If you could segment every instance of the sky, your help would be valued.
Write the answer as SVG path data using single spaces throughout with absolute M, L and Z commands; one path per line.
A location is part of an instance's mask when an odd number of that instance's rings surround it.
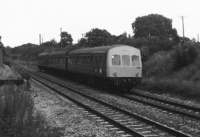
M 2 36 L 2 42 L 5 46 L 16 47 L 28 43 L 39 44 L 39 33 L 43 38 L 43 42 L 49 41 L 55 39 L 58 43 L 60 39 L 60 28 L 72 35 L 73 43 L 75 43 L 86 33 L 95 28 L 104 29 L 113 35 L 119 35 L 125 32 L 128 34 L 133 35 L 132 24 L 137 18 L 151 14 L 157 14 L 162 15 L 167 18 L 172 19 L 172 25 L 178 32 L 179 36 L 183 36 L 181 15 L 184 17 L 184 33 L 186 37 L 197 39 L 200 32 L 200 4 L 199 0 L 1 0 L 0 5 L 0 36 Z

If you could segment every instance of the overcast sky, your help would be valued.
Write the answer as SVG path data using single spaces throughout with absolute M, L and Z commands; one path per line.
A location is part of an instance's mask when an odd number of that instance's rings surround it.
M 5 46 L 13 47 L 28 43 L 39 44 L 39 34 L 43 35 L 43 42 L 54 39 L 59 42 L 60 27 L 62 31 L 66 31 L 72 35 L 73 43 L 76 43 L 81 38 L 83 34 L 94 28 L 105 29 L 113 35 L 119 35 L 125 32 L 132 35 L 133 33 L 131 24 L 135 21 L 136 18 L 150 14 L 159 14 L 172 20 L 173 28 L 177 29 L 179 35 L 183 36 L 182 27 L 182 19 L 178 16 L 184 16 L 185 32 L 185 36 L 191 38 L 197 38 L 197 36 L 200 32 L 200 4 L 199 0 L 1 0 L 0 5 L 0 36 L 2 36 L 2 41 Z

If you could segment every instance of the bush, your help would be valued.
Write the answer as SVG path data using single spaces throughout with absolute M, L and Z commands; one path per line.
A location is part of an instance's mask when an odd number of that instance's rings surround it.
M 43 117 L 39 114 L 37 114 L 33 115 L 34 107 L 33 100 L 31 96 L 31 92 L 27 87 L 23 86 L 17 87 L 13 85 L 8 85 L 10 86 L 4 86 L 0 87 L 0 136 L 11 137 L 37 137 L 58 137 L 62 136 L 63 133 L 62 133 L 60 128 L 52 128 L 48 126 L 45 122 Z
M 146 62 L 144 61 L 148 60 L 149 54 L 149 50 L 148 46 L 142 46 L 140 49 L 141 52 L 142 62 Z
M 148 78 L 150 79 L 145 79 L 139 87 L 139 89 L 147 90 L 153 92 L 155 92 L 161 94 L 166 94 L 164 93 L 170 94 L 184 98 L 193 99 L 198 100 L 200 96 L 199 87 L 200 89 L 199 83 L 195 83 L 191 81 L 181 80 L 174 78 L 163 78 L 158 80 L 153 78 Z
M 175 62 L 174 63 L 174 69 L 177 70 L 188 65 L 189 64 L 194 62 L 198 54 L 197 48 L 196 48 L 194 43 L 190 42 L 185 42 L 184 44 L 180 44 L 174 47 L 174 52 L 173 57 Z

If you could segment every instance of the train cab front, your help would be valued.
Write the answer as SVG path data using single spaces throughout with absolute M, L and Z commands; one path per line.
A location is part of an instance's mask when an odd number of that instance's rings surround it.
M 120 48 L 110 51 L 108 55 L 107 66 L 107 75 L 116 87 L 121 88 L 131 89 L 135 86 L 141 82 L 142 78 L 142 66 L 140 50 L 137 49 L 132 47 L 127 48 L 120 47 Z

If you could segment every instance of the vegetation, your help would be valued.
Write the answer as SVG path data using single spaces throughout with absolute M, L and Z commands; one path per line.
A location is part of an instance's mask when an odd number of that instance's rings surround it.
M 85 34 L 85 38 L 82 38 L 80 42 L 84 43 L 82 44 L 84 45 L 88 45 L 86 46 L 90 47 L 104 46 L 107 45 L 112 44 L 112 37 L 110 33 L 108 31 L 99 29 L 98 28 L 94 28 L 96 29 L 93 29 Z M 84 42 L 85 40 L 85 44 Z
M 148 37 L 149 35 L 159 37 L 157 38 L 164 39 L 170 39 L 174 40 L 178 42 L 179 40 L 179 35 L 178 37 L 176 29 L 173 29 L 172 26 L 172 20 L 165 17 L 161 15 L 155 14 L 151 14 L 146 16 L 136 18 L 136 21 L 132 23 L 132 25 L 133 31 L 135 35 L 133 36 L 136 38 L 144 37 Z
M 13 72 L 11 68 L 6 65 L 2 65 L 4 66 L 0 67 L 0 80 L 6 79 L 10 79 L 17 78 L 16 74 Z
M 37 137 L 60 137 L 62 134 L 62 130 L 58 128 L 52 128 L 48 126 L 45 122 L 43 117 L 39 114 L 35 112 L 34 114 L 34 107 L 33 100 L 31 92 L 25 85 L 18 87 L 17 87 L 13 85 L 7 85 L 9 86 L 4 86 L 0 87 L 0 124 L 0 136 L 5 137 L 15 137 L 13 136 L 20 137 Z
M 0 85 L 0 136 L 3 137 L 37 137 L 60 137 L 62 134 L 63 136 L 62 129 L 58 128 L 53 128 L 49 126 L 48 125 L 45 121 L 45 118 L 34 110 L 34 106 L 32 90 L 26 84 L 18 86 L 12 85 L 14 84 L 11 84 L 7 85 Z M 4 65 L 4 66 L 0 68 L 0 79 L 16 78 L 17 74 L 11 69 L 6 65 Z
M 179 69 L 188 65 L 189 64 L 194 62 L 198 54 L 197 51 L 196 44 L 192 42 L 188 41 L 190 42 L 185 42 L 184 44 L 180 44 L 176 46 L 175 45 L 174 58 L 175 63 L 174 65 L 174 69 Z
M 61 32 L 61 37 L 60 46 L 62 47 L 71 46 L 73 41 L 71 34 L 70 34 L 67 32 Z
M 174 95 L 179 96 L 186 98 L 194 98 L 198 99 L 200 96 L 199 88 L 200 78 L 200 69 L 199 71 L 200 63 L 199 64 L 200 56 L 200 52 L 198 49 L 200 48 L 200 44 L 198 43 L 192 43 L 190 40 L 182 45 L 179 45 L 172 50 L 168 51 L 161 51 L 157 52 L 149 57 L 149 58 L 143 65 L 143 81 L 141 85 L 139 87 L 140 89 L 144 89 L 152 92 L 156 92 L 161 94 L 165 93 L 169 93 Z

